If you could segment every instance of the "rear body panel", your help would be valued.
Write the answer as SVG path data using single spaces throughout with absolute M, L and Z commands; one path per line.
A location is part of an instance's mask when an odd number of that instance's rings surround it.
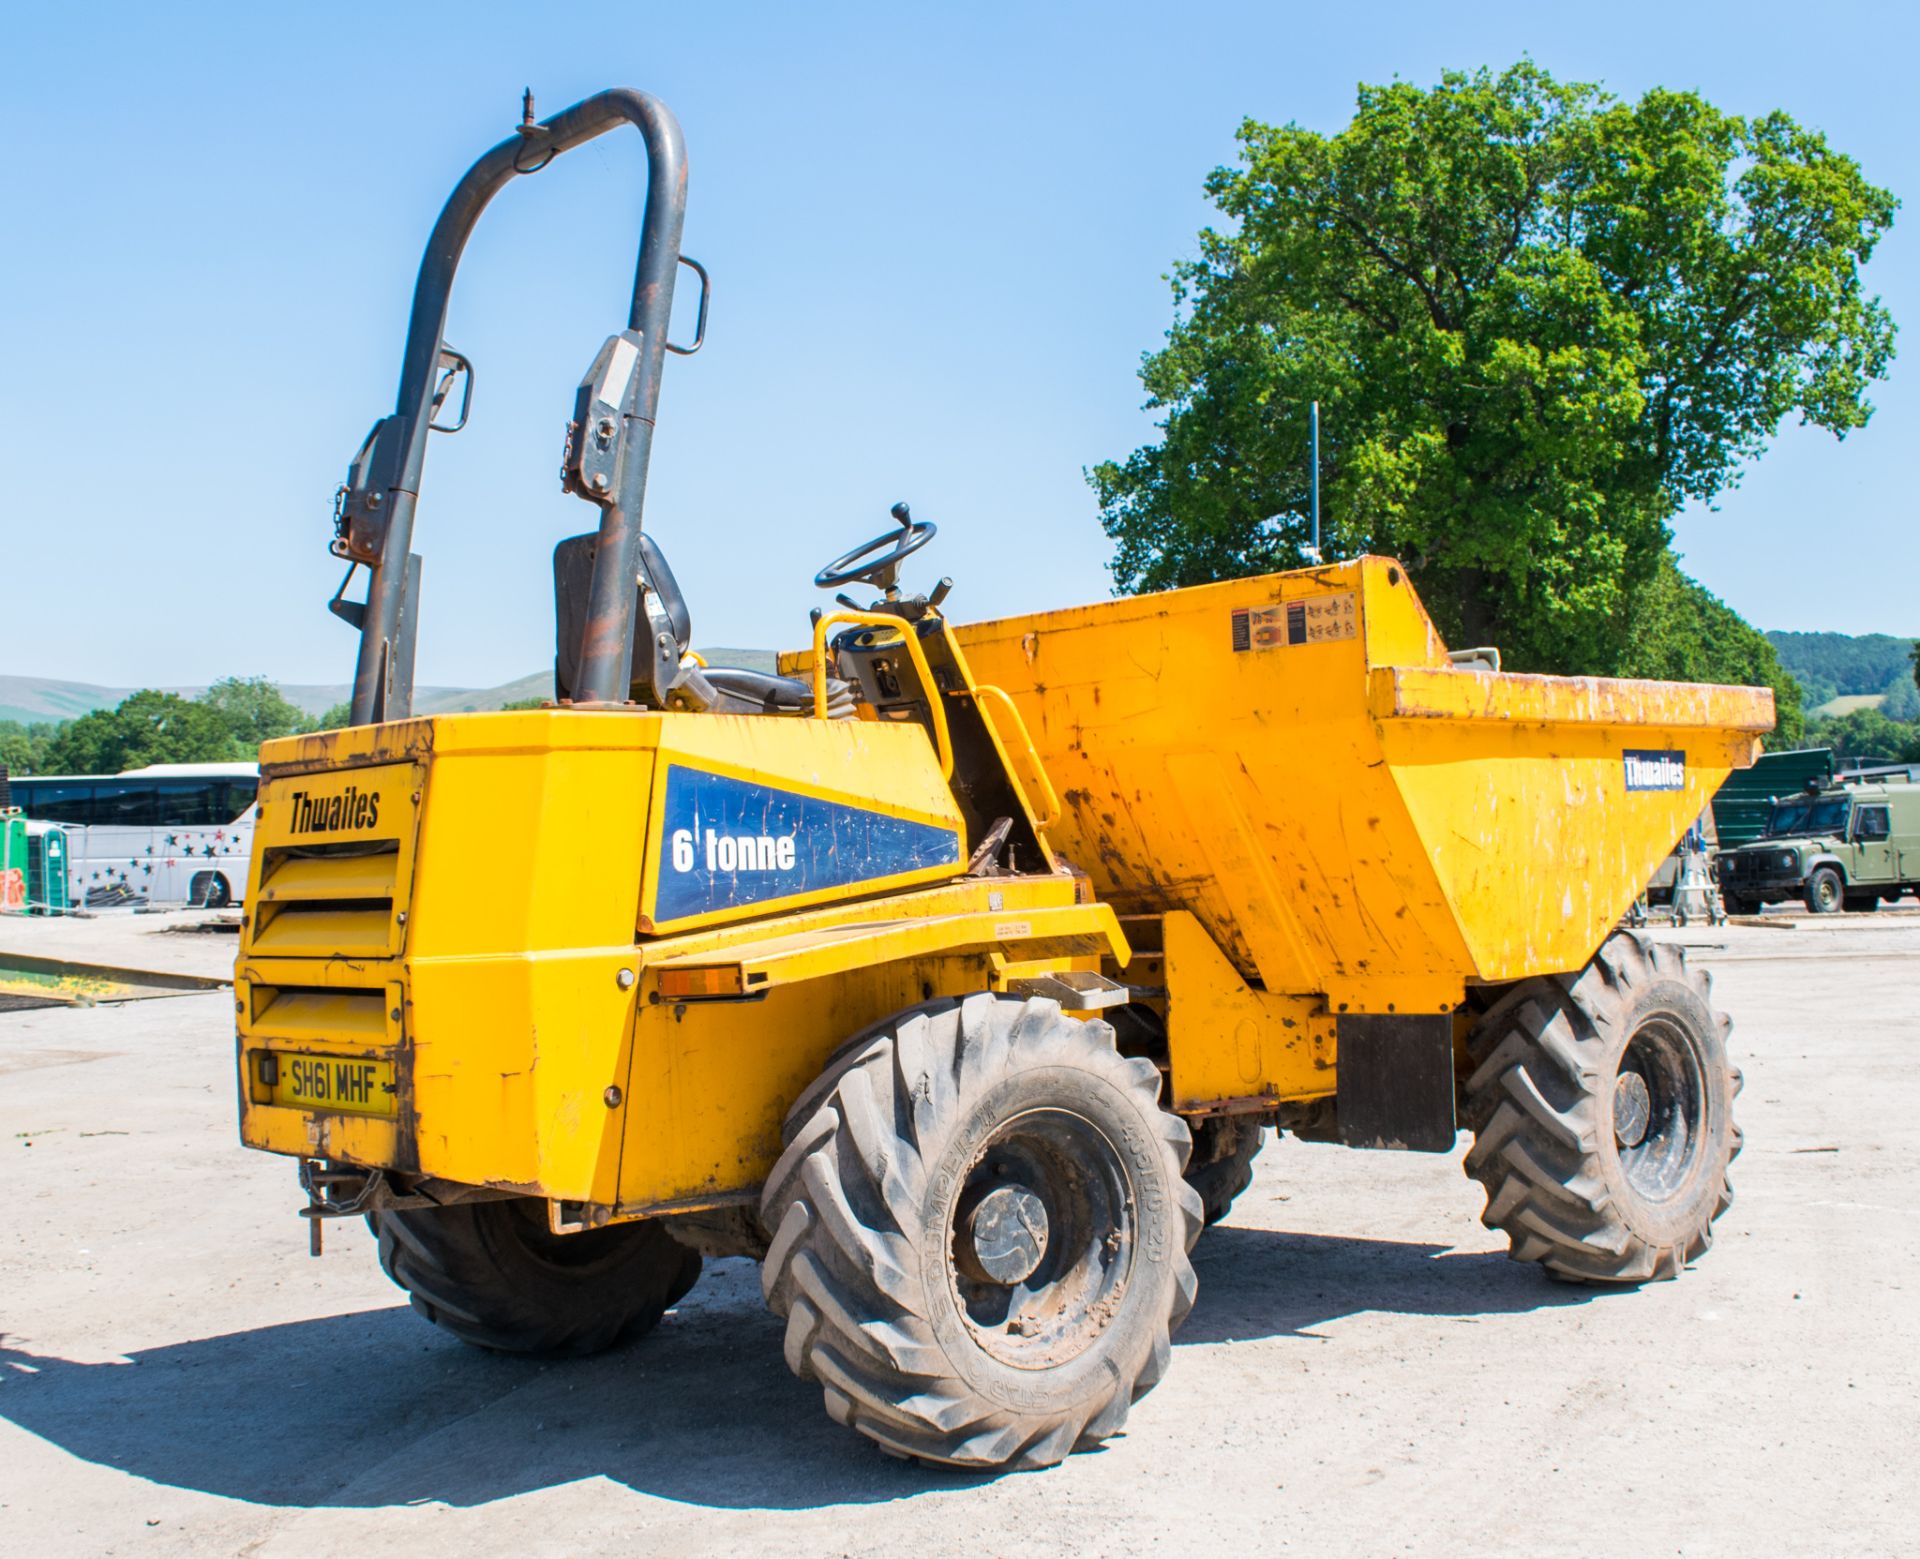
M 702 715 L 548 711 L 448 716 L 290 739 L 267 747 L 250 900 L 236 972 L 243 1140 L 270 1150 L 631 1211 L 722 1202 L 750 1193 L 777 1155 L 784 1108 L 850 1033 L 917 1001 L 987 988 L 1038 962 L 1092 968 L 1125 946 L 1111 910 L 1082 902 L 1067 876 L 961 881 L 967 841 L 923 731 L 904 725 Z

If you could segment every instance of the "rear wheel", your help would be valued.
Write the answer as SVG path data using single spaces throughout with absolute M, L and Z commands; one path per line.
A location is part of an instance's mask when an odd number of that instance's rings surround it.
M 1539 1262 L 1558 1276 L 1579 1281 L 1629 1283 L 1676 1275 L 1710 1246 L 1713 1222 L 1733 1200 L 1727 1171 L 1742 1142 L 1731 1111 L 1741 1078 L 1727 1059 L 1725 1040 L 1731 1022 L 1710 1006 L 1710 982 L 1674 947 L 1626 932 L 1612 937 L 1579 975 L 1524 980 L 1486 1014 L 1469 1040 L 1476 1068 L 1467 1083 L 1468 1115 L 1476 1136 L 1465 1167 L 1488 1193 L 1483 1222 L 1509 1237 L 1513 1260 Z
M 1120 1430 L 1130 1406 L 1162 1377 L 1170 1358 L 1170 1334 L 1190 1309 L 1196 1284 L 1187 1254 L 1202 1225 L 1200 1200 L 1180 1177 L 1190 1144 L 1185 1124 L 1159 1108 L 1160 1073 L 1150 1060 L 1119 1056 L 1107 1023 L 1067 1018 L 1053 1002 L 981 995 L 914 1008 L 848 1045 L 796 1105 L 786 1124 L 787 1147 L 766 1184 L 761 1215 L 774 1236 L 761 1275 L 769 1306 L 786 1321 L 785 1357 L 798 1376 L 820 1382 L 829 1414 L 894 1454 L 962 1467 L 1047 1466 Z
M 1844 900 L 1844 882 L 1838 870 L 1830 865 L 1823 865 L 1816 868 L 1808 877 L 1804 891 L 1806 905 L 1813 913 L 1828 914 L 1841 910 Z
M 654 1222 L 625 1223 L 563 1236 L 551 1233 L 543 1200 L 515 1198 L 457 1204 L 446 1208 L 375 1213 L 368 1220 L 377 1237 L 381 1266 L 423 1317 L 472 1345 L 505 1352 L 587 1354 L 603 1350 L 624 1336 L 650 1330 L 697 1279 L 702 1261 Z
M 1253 1161 L 1263 1146 L 1264 1130 L 1258 1122 L 1229 1117 L 1204 1120 L 1193 1127 L 1193 1149 L 1184 1177 L 1201 1198 L 1205 1225 L 1209 1227 L 1223 1219 L 1238 1196 L 1252 1183 Z

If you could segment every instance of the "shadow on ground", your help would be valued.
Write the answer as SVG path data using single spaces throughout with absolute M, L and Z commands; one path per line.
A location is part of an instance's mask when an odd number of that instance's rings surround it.
M 1587 1302 L 1597 1291 L 1552 1281 L 1537 1265 L 1516 1263 L 1503 1253 L 1458 1252 L 1433 1244 L 1303 1234 L 1222 1224 L 1207 1231 L 1192 1255 L 1200 1285 L 1197 1305 L 1175 1340 L 1180 1346 L 1281 1336 L 1312 1336 L 1324 1322 L 1366 1311 L 1442 1317 L 1498 1316 Z
M 0 1416 L 80 1458 L 160 1483 L 268 1505 L 366 1508 L 431 1501 L 467 1507 L 599 1475 L 681 1502 L 727 1508 L 796 1508 L 889 1501 L 981 1480 L 894 1462 L 825 1418 L 817 1387 L 793 1379 L 782 1361 L 780 1324 L 762 1308 L 756 1268 L 742 1260 L 713 1264 L 690 1300 L 652 1335 L 596 1360 L 543 1363 L 471 1351 L 421 1322 L 403 1305 L 178 1343 L 99 1365 L 38 1356 L 0 1340 Z M 1447 1254 L 1442 1246 L 1219 1226 L 1196 1250 L 1202 1298 L 1177 1340 L 1184 1345 L 1302 1334 L 1338 1317 L 1368 1310 L 1444 1316 L 1502 1315 L 1586 1298 L 1495 1255 Z

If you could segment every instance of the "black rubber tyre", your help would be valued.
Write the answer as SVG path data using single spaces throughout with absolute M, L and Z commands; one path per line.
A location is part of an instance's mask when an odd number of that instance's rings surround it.
M 786 1320 L 785 1355 L 796 1375 L 820 1382 L 829 1415 L 897 1455 L 966 1468 L 1046 1467 L 1121 1430 L 1130 1406 L 1164 1375 L 1172 1333 L 1191 1308 L 1196 1283 L 1187 1255 L 1203 1224 L 1199 1198 L 1180 1177 L 1191 1145 L 1185 1123 L 1159 1108 L 1160 1075 L 1150 1060 L 1119 1056 L 1107 1023 L 1066 1018 L 1054 1002 L 980 995 L 919 1006 L 874 1027 L 840 1052 L 787 1116 L 786 1147 L 763 1192 L 762 1219 L 774 1235 L 761 1275 L 769 1307 Z
M 651 1329 L 697 1280 L 702 1260 L 653 1222 L 624 1223 L 576 1234 L 554 1235 L 548 1227 L 545 1202 L 515 1198 L 459 1204 L 443 1209 L 376 1213 L 367 1220 L 377 1236 L 381 1266 L 423 1317 L 470 1344 L 500 1352 L 588 1354 L 604 1350 L 623 1337 Z
M 1742 1079 L 1727 1057 L 1728 1018 L 1711 1007 L 1709 977 L 1688 968 L 1681 950 L 1634 933 L 1615 933 L 1579 975 L 1523 980 L 1478 1023 L 1468 1043 L 1475 1068 L 1467 1084 L 1467 1115 L 1476 1136 L 1465 1169 L 1487 1192 L 1483 1223 L 1509 1236 L 1513 1260 L 1540 1263 L 1561 1278 L 1598 1283 L 1632 1283 L 1675 1276 L 1710 1245 L 1713 1223 L 1733 1200 L 1727 1171 L 1742 1142 L 1731 1109 Z
M 1739 895 L 1723 893 L 1722 902 L 1727 914 L 1733 916 L 1754 916 L 1761 912 L 1762 906 L 1758 900 L 1744 897 Z
M 1845 898 L 1844 881 L 1839 871 L 1831 865 L 1821 865 L 1808 876 L 1804 891 L 1805 903 L 1810 911 L 1820 914 L 1829 914 L 1841 911 Z
M 1205 1226 L 1210 1227 L 1226 1216 L 1238 1196 L 1249 1187 L 1253 1177 L 1253 1162 L 1263 1146 L 1264 1128 L 1256 1122 L 1228 1117 L 1203 1120 L 1193 1131 L 1193 1147 L 1184 1178 L 1201 1198 Z

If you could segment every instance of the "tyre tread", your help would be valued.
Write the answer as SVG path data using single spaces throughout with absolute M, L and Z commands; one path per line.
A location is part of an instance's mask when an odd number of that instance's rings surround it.
M 458 1204 L 441 1209 L 369 1214 L 381 1266 L 422 1317 L 473 1346 L 501 1352 L 585 1355 L 603 1350 L 623 1337 L 650 1330 L 697 1281 L 702 1260 L 654 1224 L 630 1224 L 618 1238 L 631 1250 L 627 1259 L 594 1277 L 549 1265 L 513 1241 L 503 1219 L 520 1216 L 501 1201 Z M 609 1228 L 580 1239 L 615 1233 Z
M 898 1456 L 955 1466 L 1046 1466 L 1123 1426 L 1127 1407 L 1157 1381 L 1170 1354 L 1169 1334 L 1190 1308 L 1196 1284 L 1187 1255 L 1203 1224 L 1201 1198 L 1180 1177 L 1191 1146 L 1186 1124 L 1158 1108 L 1159 1073 L 1118 1056 L 1105 1024 L 1066 1022 L 1054 1002 L 979 996 L 922 1007 L 843 1048 L 788 1116 L 788 1143 L 768 1180 L 762 1213 L 774 1236 L 761 1273 L 767 1303 L 786 1319 L 785 1357 L 798 1376 L 821 1383 L 829 1415 Z M 1109 1389 L 1055 1411 L 1014 1412 L 975 1394 L 953 1373 L 916 1298 L 908 1227 L 925 1191 L 924 1145 L 950 1126 L 956 1101 L 978 1095 L 1020 1058 L 1037 1061 L 1052 1051 L 1060 1062 L 1098 1071 L 1157 1122 L 1182 1231 L 1169 1314 L 1155 1326 L 1146 1356 L 1128 1375 L 1115 1371 Z
M 1466 1114 L 1476 1133 L 1464 1167 L 1486 1192 L 1485 1226 L 1508 1236 L 1513 1260 L 1542 1263 L 1557 1276 L 1581 1282 L 1634 1283 L 1675 1276 L 1711 1244 L 1711 1221 L 1732 1204 L 1733 1190 L 1724 1165 L 1710 1216 L 1691 1237 L 1676 1243 L 1649 1243 L 1634 1234 L 1595 1165 L 1601 1068 L 1635 993 L 1661 978 L 1688 984 L 1712 1012 L 1707 973 L 1689 967 L 1681 951 L 1633 931 L 1612 936 L 1582 971 L 1525 980 L 1489 1009 L 1470 1037 Z M 1738 1127 L 1729 1122 L 1728 1166 L 1743 1144 Z M 1741 1074 L 1729 1064 L 1726 1098 L 1739 1092 Z M 1721 1039 L 1731 1029 L 1728 1017 L 1713 1013 Z

